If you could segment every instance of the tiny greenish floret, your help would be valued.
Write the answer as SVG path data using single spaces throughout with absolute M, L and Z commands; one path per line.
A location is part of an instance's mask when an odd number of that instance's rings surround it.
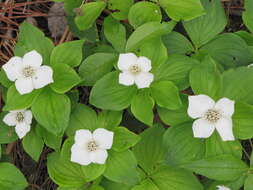
M 130 65 L 129 71 L 133 74 L 137 74 L 141 72 L 141 68 L 136 64 L 131 66 Z
M 90 141 L 89 143 L 88 141 L 87 148 L 89 152 L 91 152 L 96 151 L 98 147 L 97 143 L 94 141 Z
M 35 69 L 33 67 L 29 66 L 25 67 L 24 67 L 22 71 L 23 76 L 27 78 L 30 77 L 34 76 L 35 74 Z
M 24 116 L 22 112 L 17 112 L 16 117 L 16 121 L 19 122 L 23 122 L 24 120 Z
M 204 115 L 204 118 L 208 121 L 212 123 L 216 123 L 221 117 L 222 116 L 220 112 L 217 110 L 213 109 L 209 109 Z

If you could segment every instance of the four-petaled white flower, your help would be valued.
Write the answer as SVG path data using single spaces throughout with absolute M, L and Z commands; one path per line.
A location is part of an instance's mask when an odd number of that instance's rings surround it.
M 118 68 L 122 71 L 119 75 L 119 83 L 126 86 L 130 86 L 134 84 L 136 84 L 138 88 L 148 88 L 154 79 L 153 73 L 148 72 L 152 69 L 151 62 L 148 58 L 142 56 L 138 58 L 135 54 L 131 53 L 127 53 L 125 54 L 120 54 L 118 62 Z
M 193 129 L 194 137 L 201 138 L 207 138 L 211 136 L 215 129 L 217 130 L 223 141 L 230 141 L 235 140 L 233 133 L 232 126 L 232 116 L 234 112 L 234 101 L 227 98 L 221 98 L 216 104 L 215 101 L 209 97 L 205 95 L 197 95 L 195 96 L 189 96 L 188 114 L 191 118 L 196 119 L 193 124 Z
M 77 163 L 81 165 L 88 165 L 91 163 L 103 164 L 105 163 L 108 156 L 107 150 L 111 148 L 113 143 L 113 137 L 114 133 L 105 129 L 101 128 L 97 128 L 92 134 L 89 130 L 84 129 L 76 131 L 75 136 L 75 142 L 73 146 L 71 148 L 71 161 Z
M 232 190 L 230 188 L 223 186 L 216 186 L 217 188 L 217 190 Z
M 20 94 L 25 94 L 29 93 L 33 91 L 33 89 L 38 89 L 43 87 L 53 82 L 53 70 L 48 66 L 41 66 L 42 62 L 42 57 L 37 51 L 33 50 L 25 54 L 23 58 L 19 57 L 16 56 L 11 58 L 7 63 L 2 66 L 3 69 L 6 73 L 9 80 L 14 81 L 15 81 L 15 85 L 17 90 Z
M 7 114 L 5 116 L 3 119 L 3 122 L 7 124 L 9 126 L 15 126 L 15 129 L 16 133 L 20 139 L 24 137 L 30 130 L 31 129 L 32 117 L 32 112 L 29 110 L 14 110 L 16 111 L 11 111 Z

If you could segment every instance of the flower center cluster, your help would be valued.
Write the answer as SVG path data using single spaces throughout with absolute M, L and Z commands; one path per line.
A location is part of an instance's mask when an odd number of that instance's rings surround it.
M 22 112 L 18 112 L 16 115 L 16 121 L 21 122 L 24 120 L 24 116 Z
M 88 150 L 89 152 L 96 151 L 98 147 L 98 146 L 95 141 L 90 141 L 87 145 Z
M 129 71 L 133 74 L 137 74 L 141 72 L 141 68 L 137 65 L 132 65 L 131 67 L 130 65 Z
M 32 77 L 35 73 L 35 71 L 33 67 L 29 66 L 28 66 L 24 68 L 23 68 L 22 72 L 23 76 L 28 77 Z
M 214 123 L 216 123 L 221 117 L 221 116 L 220 112 L 214 109 L 210 109 L 205 113 L 204 118 L 208 121 Z

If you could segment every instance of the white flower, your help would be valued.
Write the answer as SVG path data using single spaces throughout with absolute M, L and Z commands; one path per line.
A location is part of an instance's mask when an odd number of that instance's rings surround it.
M 31 129 L 32 117 L 32 112 L 29 110 L 18 110 L 14 111 L 10 111 L 8 114 L 7 113 L 3 119 L 3 122 L 7 124 L 9 126 L 15 126 L 15 130 L 17 134 L 20 139 L 24 137 L 30 130 Z
M 249 68 L 253 66 L 253 62 L 251 65 L 250 63 L 247 67 Z
M 107 150 L 111 148 L 113 143 L 113 132 L 111 132 L 107 130 L 102 128 L 98 128 L 92 133 L 88 130 L 83 129 L 81 130 L 76 131 L 75 136 L 75 142 L 73 146 L 71 148 L 71 161 L 77 163 L 81 165 L 88 165 L 91 163 L 103 164 L 105 163 L 108 156 Z
M 234 112 L 234 101 L 227 98 L 221 98 L 216 104 L 215 101 L 209 97 L 205 95 L 197 95 L 195 96 L 189 96 L 188 114 L 191 118 L 196 119 L 193 124 L 193 129 L 194 137 L 201 138 L 207 138 L 211 136 L 215 129 L 217 130 L 223 141 L 228 141 L 235 140 L 233 133 L 232 126 L 232 116 Z
M 118 62 L 118 68 L 122 71 L 119 75 L 119 83 L 126 86 L 130 86 L 134 84 L 136 84 L 138 88 L 148 88 L 154 79 L 153 73 L 148 72 L 152 69 L 151 62 L 148 58 L 142 56 L 138 58 L 135 54 L 131 53 L 127 53 L 125 54 L 120 54 Z
M 217 190 L 232 190 L 230 188 L 223 186 L 216 186 L 217 188 Z
M 41 66 L 42 62 L 42 57 L 37 51 L 33 50 L 25 54 L 23 58 L 19 57 L 16 56 L 11 58 L 7 63 L 2 66 L 3 69 L 6 73 L 9 80 L 14 81 L 15 81 L 15 85 L 17 90 L 20 94 L 25 94 L 29 93 L 33 91 L 33 89 L 38 89 L 43 87 L 47 85 L 48 84 L 53 82 L 53 70 L 48 66 Z

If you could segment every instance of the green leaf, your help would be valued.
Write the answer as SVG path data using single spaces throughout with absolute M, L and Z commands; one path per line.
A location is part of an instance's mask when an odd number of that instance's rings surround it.
M 0 163 L 0 189 L 17 190 L 22 190 L 28 186 L 28 184 L 23 174 L 13 165 L 12 164 L 3 162 L 4 163 Z
M 239 36 L 243 39 L 244 39 L 244 41 L 248 44 L 246 45 L 253 46 L 253 34 L 250 33 L 246 31 L 240 30 L 242 31 L 238 31 L 234 33 Z
M 250 31 L 253 32 L 253 15 L 252 11 L 253 7 L 253 2 L 250 0 L 245 0 L 244 2 L 244 6 L 245 10 L 242 15 L 243 22 Z
M 253 83 L 253 68 L 251 67 L 238 67 L 240 68 L 232 69 L 228 70 L 223 73 L 223 94 L 222 92 L 223 97 L 226 97 L 236 101 L 241 101 L 252 104 L 253 102 L 253 86 L 248 84 Z M 238 78 L 243 78 L 243 80 L 238 80 Z
M 62 137 L 57 136 L 52 133 L 49 132 L 41 126 L 37 124 L 36 127 L 36 132 L 42 139 L 45 144 L 49 147 L 55 150 L 56 151 L 58 151 L 60 149 L 62 141 Z
M 8 88 L 6 88 L 2 86 L 0 86 L 0 90 L 2 94 L 2 99 L 5 103 L 6 105 L 7 98 L 7 94 Z M 1 109 L 4 110 L 4 107 Z
M 72 90 L 68 92 L 67 91 L 67 95 L 70 99 L 71 103 L 71 111 L 76 107 L 79 101 L 79 97 L 80 95 L 78 89 L 74 89 Z
M 115 182 L 121 183 L 129 185 L 133 185 L 137 184 L 139 180 L 139 176 L 137 170 L 136 171 L 137 166 L 137 162 L 135 157 L 133 153 L 129 150 L 122 152 L 115 152 L 111 150 L 109 153 L 109 157 L 108 157 L 106 165 L 107 165 L 104 175 L 107 178 Z
M 98 121 L 97 125 L 101 128 L 105 128 L 106 129 L 111 130 L 116 127 L 121 123 L 122 117 L 122 111 L 114 111 L 104 110 L 101 112 L 99 112 L 98 117 Z
M 219 185 L 220 186 L 224 185 L 226 187 L 230 188 L 232 190 L 238 190 L 242 187 L 247 176 L 245 175 L 233 181 L 214 181 L 208 180 L 206 184 L 207 188 L 206 190 L 217 190 L 217 186 Z
M 134 1 L 135 0 L 108 0 L 108 8 L 114 12 L 110 14 L 114 17 L 114 18 L 118 20 L 122 20 L 127 19 L 130 7 L 133 5 Z
M 236 101 L 235 107 L 235 111 L 233 115 L 233 129 L 234 133 L 237 138 L 246 140 L 247 139 L 253 138 L 253 128 L 252 124 L 253 120 L 252 116 L 253 112 L 253 106 L 245 103 L 237 102 Z
M 206 157 L 219 155 L 224 154 L 230 154 L 239 159 L 241 159 L 242 155 L 242 147 L 240 143 L 241 142 L 237 140 L 235 141 L 222 141 L 221 137 L 219 136 L 217 132 L 213 132 L 215 133 L 210 137 L 205 140 L 206 152 Z
M 81 80 L 77 73 L 76 73 L 74 69 L 72 69 L 69 65 L 65 64 L 58 64 L 54 66 L 53 67 L 54 72 L 53 77 L 54 82 L 49 86 L 56 92 L 59 93 L 64 93 L 68 91 L 74 87 L 81 82 Z
M 74 8 L 77 8 L 81 6 L 79 5 L 81 5 L 83 1 L 81 0 L 64 0 L 64 8 L 68 14 L 73 15 L 74 13 Z
M 200 52 L 203 53 L 210 54 L 214 60 L 215 60 L 219 63 L 226 68 L 229 68 L 238 66 L 243 65 L 247 65 L 253 61 L 253 55 L 250 49 L 244 40 L 237 35 L 232 33 L 225 33 L 215 37 L 214 39 L 205 45 L 200 49 Z
M 205 145 L 202 139 L 194 138 L 193 136 L 192 127 L 192 123 L 187 123 L 178 126 L 174 126 L 169 128 L 165 133 L 163 137 L 164 143 L 168 151 L 167 155 L 166 160 L 169 165 L 178 165 L 192 161 L 200 159 L 204 156 L 205 146 Z
M 105 178 L 103 178 L 102 182 L 101 180 L 101 184 L 105 189 L 106 190 L 130 190 L 131 188 L 132 187 L 121 183 L 117 183 L 112 181 L 110 181 Z
M 148 126 L 152 126 L 154 117 L 153 108 L 155 104 L 154 100 L 148 93 L 144 91 L 140 91 L 133 99 L 131 103 L 131 111 L 136 118 L 142 122 L 148 125 Z
M 244 190 L 251 190 L 253 186 L 253 174 L 250 174 L 247 178 L 244 185 Z
M 253 152 L 251 153 L 250 162 L 250 167 L 253 168 Z
M 7 88 L 8 88 L 14 83 L 8 79 L 6 73 L 5 72 L 1 67 L 0 74 L 0 81 L 1 85 L 2 85 Z
M 85 176 L 80 166 L 67 160 L 63 159 L 60 157 L 60 153 L 52 153 L 48 155 L 47 160 L 47 166 L 49 175 L 52 180 L 57 184 L 63 187 L 80 187 L 87 183 Z
M 178 89 L 172 82 L 168 81 L 158 81 L 160 82 L 153 83 L 151 86 L 151 92 L 152 96 L 156 102 L 160 107 L 163 107 L 168 109 L 172 109 L 172 110 L 180 108 L 182 105 L 182 103 L 179 95 L 179 91 Z
M 22 95 L 17 91 L 15 85 L 13 85 L 8 89 L 7 94 L 7 100 L 5 105 L 3 109 L 4 110 L 15 110 L 24 109 L 28 108 L 34 104 L 32 103 L 34 103 L 41 92 L 41 89 L 35 90 L 34 89 L 31 93 Z
M 205 9 L 206 14 L 194 19 L 195 20 L 187 21 L 183 22 L 184 27 L 186 30 L 192 41 L 196 47 L 200 47 L 208 42 L 212 39 L 218 34 L 222 32 L 227 24 L 227 20 L 224 9 L 222 5 L 220 0 L 211 0 L 213 1 L 206 0 L 202 0 L 202 3 Z
M 164 166 L 160 168 L 153 174 L 152 175 L 152 179 L 158 188 L 160 190 L 203 190 L 203 187 L 195 176 L 191 173 L 182 169 L 174 168 L 172 168 L 168 166 Z
M 163 139 L 162 138 L 165 131 L 161 126 L 157 125 L 155 125 L 155 126 L 146 130 L 142 133 L 141 134 L 141 139 L 133 149 L 133 151 L 137 159 L 138 163 L 145 172 L 150 174 L 151 173 L 156 169 L 156 166 L 163 162 L 164 162 L 167 150 L 166 149 L 163 143 Z
M 161 6 L 166 12 L 170 18 L 176 21 L 185 20 L 187 21 L 193 19 L 202 15 L 205 14 L 204 8 L 203 8 L 200 0 L 159 0 L 159 2 Z
M 172 21 L 167 23 L 153 22 L 149 22 L 142 25 L 135 30 L 128 39 L 127 42 L 126 47 L 126 51 L 129 52 L 137 49 L 138 48 L 146 41 L 153 38 L 162 36 L 162 35 L 170 33 L 176 24 L 176 22 Z
M 74 40 L 76 41 L 66 42 L 61 44 L 55 47 L 52 52 L 50 59 L 50 64 L 53 65 L 62 64 L 66 64 L 72 67 L 76 67 L 77 66 L 81 63 L 82 57 L 82 52 L 84 41 L 85 40 Z
M 45 37 L 44 33 L 37 28 L 31 24 L 27 22 L 23 22 L 20 27 L 19 30 L 19 34 L 18 43 L 16 44 L 14 52 L 16 56 L 20 56 L 21 57 L 26 53 L 30 51 L 35 50 L 42 55 L 43 59 L 43 64 L 49 65 L 50 63 L 50 55 L 54 47 L 53 43 L 52 42 L 49 38 Z
M 98 81 L 97 82 L 94 86 L 91 91 L 90 99 L 90 103 L 95 106 L 102 109 L 107 109 L 112 110 L 119 111 L 126 108 L 130 105 L 132 99 L 136 93 L 138 89 L 134 86 L 124 86 L 118 83 L 118 77 L 119 73 L 117 72 L 111 72 L 106 75 Z
M 130 9 L 128 16 L 129 23 L 135 28 L 136 28 L 148 22 L 156 21 L 161 22 L 162 18 L 162 15 L 159 6 L 151 2 L 147 2 L 143 1 L 144 2 L 138 2 L 133 5 Z
M 94 185 L 92 186 L 87 190 L 106 190 L 101 186 L 99 186 L 95 185 L 94 187 Z
M 242 188 L 243 185 L 247 176 L 245 175 L 243 176 L 242 176 L 239 178 L 233 181 L 228 182 L 224 183 L 226 187 L 227 186 L 231 188 L 232 189 L 233 189 L 237 190 L 235 189 L 240 190 L 238 189 Z
M 117 55 L 112 53 L 96 53 L 92 55 L 91 55 L 85 59 L 82 63 L 79 68 L 79 73 L 83 81 L 82 84 L 87 86 L 91 86 L 93 85 L 106 74 L 110 72 L 112 70 L 113 66 L 117 59 Z
M 22 143 L 24 149 L 26 153 L 32 157 L 37 163 L 43 150 L 44 144 L 43 140 L 42 139 L 36 132 L 34 127 L 32 127 L 31 131 L 23 138 Z
M 139 56 L 144 56 L 150 59 L 152 63 L 152 71 L 150 72 L 155 72 L 158 67 L 162 64 L 168 59 L 167 50 L 163 43 L 161 39 L 161 37 L 156 37 L 146 41 L 142 44 L 141 45 L 139 49 Z
M 88 29 L 84 31 L 79 30 L 75 22 L 75 17 L 73 16 L 67 15 L 66 17 L 68 25 L 70 30 L 73 34 L 73 36 L 80 38 L 78 39 L 83 39 L 87 42 L 92 42 L 92 43 L 96 42 L 97 36 L 98 38 L 98 33 L 96 24 L 94 23 L 91 28 Z M 86 46 L 82 47 L 85 48 L 85 47 Z
M 130 190 L 159 190 L 159 189 L 156 184 L 155 185 L 151 179 L 146 179 L 139 184 L 141 185 L 136 186 Z
M 182 167 L 207 177 L 211 179 L 218 180 L 230 181 L 235 180 L 246 173 L 248 169 L 248 167 L 244 162 L 239 159 L 232 156 L 232 155 L 222 154 L 224 155 L 213 156 L 209 157 L 199 160 L 187 163 L 188 164 L 183 164 Z
M 97 116 L 95 111 L 87 106 L 83 104 L 78 104 L 72 112 L 70 116 L 70 119 L 68 127 L 66 131 L 66 132 L 68 136 L 72 136 L 75 134 L 76 130 L 82 129 L 95 130 L 95 129 L 101 127 L 97 125 Z
M 168 57 L 168 61 L 163 64 L 160 65 L 155 74 L 155 80 L 168 80 L 174 82 L 179 88 L 181 90 L 185 89 L 190 86 L 189 83 L 189 73 L 193 67 L 194 65 L 198 65 L 199 63 L 198 61 L 192 58 L 186 56 L 180 55 L 172 55 Z
M 194 49 L 190 41 L 183 35 L 177 32 L 174 31 L 168 34 L 163 36 L 162 38 L 163 42 L 167 49 L 169 55 L 174 54 L 189 54 L 194 51 Z
M 49 131 L 57 136 L 62 136 L 66 129 L 68 125 L 69 121 L 70 111 L 71 107 L 69 98 L 66 95 L 62 94 L 58 94 L 54 92 L 48 88 L 47 88 L 43 90 L 43 91 L 38 97 L 32 106 L 32 112 L 35 118 L 38 122 L 41 125 Z
M 210 56 L 206 56 L 200 65 L 196 66 L 195 68 L 191 70 L 189 77 L 191 86 L 192 89 L 195 94 L 205 94 L 214 99 L 216 99 L 220 98 L 221 89 L 222 83 L 222 77 L 217 67 L 215 62 Z
M 105 18 L 104 23 L 104 33 L 106 38 L 118 52 L 124 52 L 126 43 L 126 30 L 124 26 L 119 21 L 115 20 L 112 16 L 109 16 Z
M 80 15 L 76 16 L 75 21 L 75 22 L 77 26 L 80 30 L 86 30 L 92 27 L 93 24 L 100 15 L 106 6 L 106 3 L 102 1 L 98 1 L 100 2 L 90 2 L 83 4 L 81 8 L 81 11 Z
M 188 96 L 184 95 L 186 96 L 182 96 L 182 105 L 179 109 L 173 110 L 165 109 L 167 108 L 157 107 L 157 109 L 158 113 L 161 120 L 166 124 L 170 126 L 174 126 L 185 123 L 193 120 L 188 116 L 187 112 L 188 104 Z
M 130 131 L 126 128 L 122 127 L 117 127 L 113 130 L 114 133 L 114 137 L 112 149 L 118 152 L 123 151 L 125 151 L 131 147 L 133 147 L 140 139 L 140 137 L 134 133 Z
M 1 112 L 0 115 L 0 144 L 5 144 L 16 141 L 18 138 L 17 134 L 16 136 L 15 127 L 13 126 L 7 126 L 3 121 L 4 116 L 8 113 L 5 112 Z

